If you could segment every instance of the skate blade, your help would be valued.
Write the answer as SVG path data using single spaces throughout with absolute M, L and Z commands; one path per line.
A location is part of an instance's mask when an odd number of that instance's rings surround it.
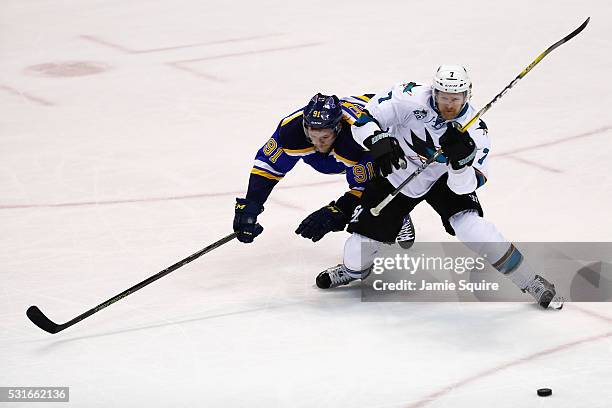
M 563 308 L 565 300 L 563 297 L 559 297 L 555 296 L 552 300 L 549 305 L 549 308 L 551 308 L 555 310 L 560 310 Z

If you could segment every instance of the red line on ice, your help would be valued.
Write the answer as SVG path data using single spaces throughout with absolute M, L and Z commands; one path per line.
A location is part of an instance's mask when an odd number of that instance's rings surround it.
M 575 305 L 570 306 L 576 310 L 591 317 L 604 321 L 608 323 L 612 324 L 612 318 L 607 316 L 605 316 L 587 309 L 584 309 Z
M 496 366 L 468 377 L 462 380 L 449 385 L 413 403 L 406 405 L 406 408 L 418 408 L 423 407 L 452 391 L 481 379 L 495 374 L 508 368 L 533 361 L 534 359 L 565 351 L 573 347 L 593 342 L 612 337 L 612 331 L 567 343 L 566 343 L 519 358 Z M 589 316 L 603 321 L 609 324 L 612 323 L 612 318 L 607 317 L 573 305 L 569 307 Z
M 540 163 L 534 162 L 523 158 L 508 154 L 505 154 L 504 157 L 510 159 L 529 165 L 531 165 L 550 172 L 557 173 L 562 173 L 562 171 L 558 169 L 543 165 Z
M 62 207 L 72 207 L 96 205 L 106 205 L 130 203 L 164 201 L 225 196 L 239 194 L 244 192 L 219 192 L 217 193 L 205 193 L 179 196 L 159 197 L 135 199 L 124 199 L 104 201 L 75 202 L 42 204 L 30 204 L 0 205 L 0 210 L 5 209 L 49 208 Z M 512 151 L 501 153 L 494 156 L 497 157 L 509 156 L 514 159 L 523 160 L 510 156 L 519 152 L 541 148 L 582 138 L 593 136 L 611 130 L 612 126 L 605 126 L 601 128 L 581 134 L 554 141 L 517 149 Z M 289 189 L 336 183 L 340 181 L 330 181 L 326 182 L 310 183 L 294 186 L 280 186 L 279 189 Z M 5 89 L 12 93 L 16 93 L 23 96 L 28 97 L 28 96 L 4 85 L 0 85 L 0 89 Z M 53 104 L 43 100 L 38 100 L 39 103 L 48 104 Z M 197 60 L 188 60 L 179 62 L 199 61 Z M 556 171 L 556 169 L 546 168 L 551 171 Z M 262 51 L 272 51 L 271 49 Z M 280 50 L 280 48 L 273 50 Z
M 244 191 L 233 191 L 229 192 L 225 192 L 205 193 L 163 197 L 136 198 L 132 199 L 122 199 L 102 201 L 69 202 L 61 203 L 21 204 L 9 205 L 0 205 L 0 210 L 39 208 L 50 208 L 73 207 L 122 204 L 145 202 L 154 202 L 205 198 L 229 196 L 244 194 Z M 340 183 L 344 182 L 342 179 L 335 181 L 325 181 L 289 186 L 280 186 L 275 189 L 292 189 Z M 285 202 L 281 205 L 287 205 Z
M 514 160 L 554 173 L 562 173 L 563 171 L 543 164 L 525 159 L 516 155 L 517 153 L 549 147 L 563 143 L 570 142 L 583 138 L 594 136 L 603 133 L 612 129 L 612 126 L 606 126 L 584 133 L 560 139 L 531 146 L 524 147 L 509 151 L 497 154 L 493 154 L 494 157 L 503 157 Z
M 270 196 L 269 200 L 275 203 L 280 205 L 280 206 L 294 210 L 304 211 L 306 210 L 302 207 L 298 206 L 286 201 L 280 199 L 274 196 Z
M 495 157 L 500 157 L 507 156 L 526 151 L 534 150 L 538 149 L 552 146 L 563 143 L 575 141 L 577 139 L 579 139 L 594 136 L 603 133 L 612 129 L 612 126 L 603 126 L 603 127 L 587 132 L 580 134 L 567 137 L 553 141 L 525 147 L 515 149 L 510 151 L 504 152 L 498 154 L 494 154 Z

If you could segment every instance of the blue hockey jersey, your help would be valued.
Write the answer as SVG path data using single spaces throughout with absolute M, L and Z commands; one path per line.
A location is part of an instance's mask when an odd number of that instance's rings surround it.
M 314 145 L 307 140 L 303 125 L 303 108 L 296 111 L 281 120 L 271 138 L 258 150 L 250 176 L 248 189 L 246 198 L 262 204 L 266 201 L 276 184 L 301 160 L 320 173 L 331 174 L 344 174 L 350 189 L 336 203 L 344 213 L 351 214 L 358 202 L 364 188 L 365 183 L 373 177 L 375 173 L 373 162 L 368 152 L 354 140 L 351 131 L 351 126 L 363 112 L 363 108 L 373 95 L 366 94 L 359 96 L 353 96 L 340 99 L 343 112 L 343 125 L 329 153 L 321 153 L 316 151 Z

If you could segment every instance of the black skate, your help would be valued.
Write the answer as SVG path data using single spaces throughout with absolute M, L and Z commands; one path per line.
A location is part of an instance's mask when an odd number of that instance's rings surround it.
M 563 305 L 563 299 L 556 297 L 555 286 L 537 274 L 534 279 L 530 282 L 526 288 L 522 289 L 522 291 L 531 294 L 541 307 L 546 308 L 550 307 L 557 309 L 561 309 Z
M 410 249 L 415 241 L 415 232 L 413 224 L 411 219 L 410 214 L 405 216 L 402 227 L 399 232 L 397 236 L 396 241 L 403 249 Z
M 316 284 L 318 288 L 323 289 L 328 289 L 336 287 L 347 284 L 357 279 L 348 275 L 345 271 L 345 267 L 340 263 L 338 266 L 331 267 L 324 271 L 319 274 L 316 278 Z

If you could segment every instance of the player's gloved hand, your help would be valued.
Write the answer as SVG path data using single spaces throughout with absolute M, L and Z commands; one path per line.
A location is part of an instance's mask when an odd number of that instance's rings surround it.
M 393 172 L 393 166 L 397 169 L 406 168 L 405 155 L 396 138 L 385 132 L 378 130 L 364 141 L 365 146 L 371 151 L 372 158 L 379 169 L 381 175 L 385 177 Z
M 237 238 L 240 242 L 247 243 L 253 242 L 254 238 L 263 232 L 263 227 L 257 223 L 257 217 L 264 209 L 264 207 L 256 202 L 247 199 L 237 198 L 235 206 L 235 215 L 233 223 L 233 230 L 238 233 Z
M 453 122 L 454 123 L 448 123 L 447 129 L 439 140 L 439 142 L 443 152 L 447 159 L 447 163 L 450 163 L 454 170 L 458 170 L 466 166 L 470 166 L 475 158 L 477 150 L 476 145 L 474 141 L 467 131 L 464 132 L 460 132 L 457 124 Z
M 334 231 L 343 231 L 350 218 L 340 210 L 333 200 L 330 204 L 314 212 L 304 219 L 296 230 L 295 233 L 313 241 L 316 242 L 329 232 Z

